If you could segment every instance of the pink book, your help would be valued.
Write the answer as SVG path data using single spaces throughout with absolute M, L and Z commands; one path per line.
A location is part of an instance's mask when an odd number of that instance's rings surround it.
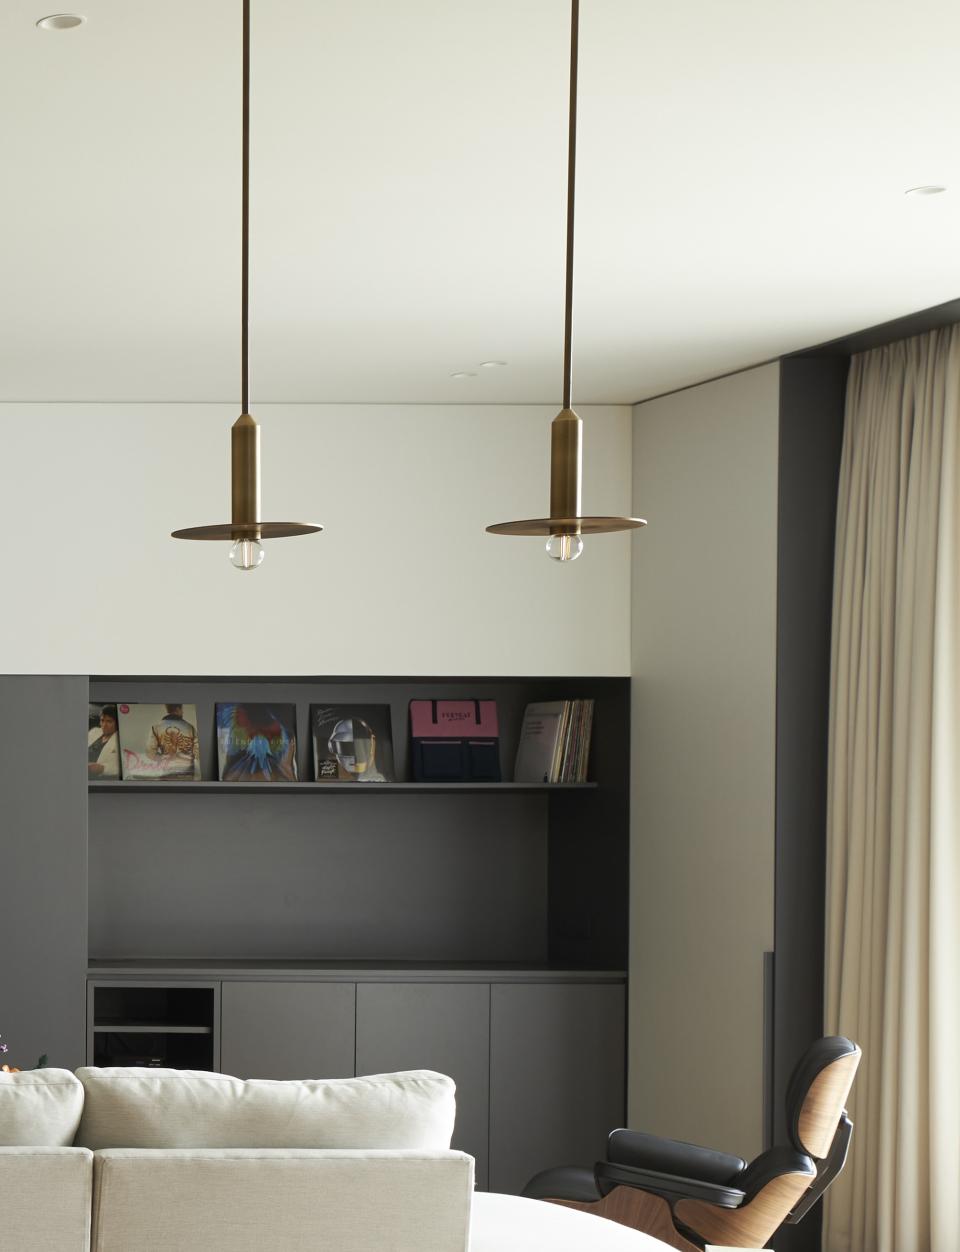
M 484 738 L 498 738 L 498 726 L 496 700 L 412 700 L 410 704 L 411 735 L 418 739 L 479 737 Z

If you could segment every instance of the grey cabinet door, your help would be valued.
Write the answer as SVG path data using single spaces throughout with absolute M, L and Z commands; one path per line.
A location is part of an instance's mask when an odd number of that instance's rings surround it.
M 221 1001 L 221 1071 L 242 1078 L 299 1079 L 351 1077 L 354 1073 L 355 1043 L 355 985 L 351 983 L 223 981 Z
M 357 1074 L 421 1068 L 432 1069 L 449 1075 L 457 1083 L 457 1117 L 452 1146 L 476 1157 L 476 1186 L 485 1190 L 488 1180 L 489 1056 L 489 1006 L 490 988 L 488 984 L 362 983 L 357 986 Z
M 623 1124 L 625 1112 L 625 995 L 623 985 L 502 984 L 493 986 L 491 998 L 490 1189 L 516 1194 L 535 1173 L 556 1165 L 592 1165 L 603 1156 L 607 1132 Z

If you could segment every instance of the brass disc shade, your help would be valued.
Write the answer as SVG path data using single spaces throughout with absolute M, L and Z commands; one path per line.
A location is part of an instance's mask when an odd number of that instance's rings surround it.
M 234 541 L 245 538 L 256 539 L 269 539 L 291 537 L 315 533 L 323 530 L 322 525 L 296 522 L 260 522 L 258 523 L 226 523 L 180 529 L 171 533 L 176 539 Z
M 646 519 L 614 516 L 587 516 L 583 517 L 561 517 L 524 520 L 500 523 L 486 527 L 487 533 L 514 536 L 548 537 L 552 535 L 563 535 L 608 533 L 641 528 L 647 524 Z
M 265 522 L 260 520 L 260 429 L 254 419 L 245 411 L 231 427 L 232 522 L 187 528 L 172 532 L 172 537 L 178 539 L 214 541 L 263 540 L 298 536 L 320 532 L 324 528 L 319 524 L 295 522 Z

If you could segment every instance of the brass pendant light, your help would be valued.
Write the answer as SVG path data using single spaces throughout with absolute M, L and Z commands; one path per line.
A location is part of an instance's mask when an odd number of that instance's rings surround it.
M 647 525 L 640 517 L 581 516 L 582 444 L 582 420 L 571 406 L 574 219 L 575 195 L 578 47 L 579 33 L 579 0 L 571 0 L 571 23 L 566 251 L 564 354 L 563 362 L 562 409 L 553 421 L 551 431 L 551 488 L 549 517 L 501 523 L 486 527 L 491 534 L 547 537 L 547 554 L 558 561 L 573 561 L 581 554 L 583 546 L 582 535 L 635 529 Z
M 242 570 L 256 569 L 263 560 L 262 539 L 282 538 L 320 532 L 323 526 L 311 523 L 289 522 L 265 522 L 260 519 L 260 428 L 249 412 L 248 324 L 249 320 L 249 161 L 250 139 L 249 114 L 250 80 L 250 0 L 243 0 L 242 143 L 241 399 L 242 413 L 231 429 L 232 499 L 232 521 L 226 523 L 182 529 L 172 532 L 173 539 L 231 541 L 230 559 L 235 567 Z

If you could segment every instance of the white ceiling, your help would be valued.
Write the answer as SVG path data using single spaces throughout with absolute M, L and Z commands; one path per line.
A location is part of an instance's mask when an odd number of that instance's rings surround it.
M 582 0 L 574 397 L 581 402 L 630 402 L 960 296 L 960 4 L 946 0 Z M 252 359 L 254 401 L 554 402 L 559 400 L 568 21 L 567 0 L 253 0 Z M 77 0 L 87 23 L 72 32 L 41 32 L 34 26 L 49 0 L 2 0 L 0 15 L 0 400 L 233 400 L 238 394 L 240 0 Z M 946 196 L 905 198 L 904 188 L 933 181 L 950 185 Z M 489 358 L 510 364 L 460 381 L 448 376 Z

